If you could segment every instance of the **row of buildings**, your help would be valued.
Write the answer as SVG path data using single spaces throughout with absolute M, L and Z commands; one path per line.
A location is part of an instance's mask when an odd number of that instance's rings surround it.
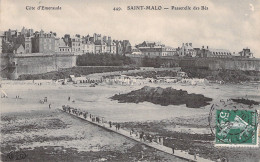
M 38 31 L 34 32 L 33 29 L 28 29 L 24 28 L 19 32 L 16 30 L 12 30 L 10 29 L 2 34 L 0 38 L 1 40 L 1 52 L 4 53 L 25 54 L 34 53 L 49 53 L 68 54 L 81 55 L 87 53 L 99 54 L 100 53 L 123 54 L 131 53 L 132 49 L 129 40 L 114 40 L 109 36 L 103 36 L 99 34 L 94 33 L 93 36 L 88 35 L 86 36 L 81 36 L 77 34 L 71 37 L 69 34 L 65 34 L 63 38 L 58 38 L 55 32 L 51 32 L 45 33 L 42 29 L 39 33 Z
M 13 30 L 10 29 L 2 34 L 0 38 L 0 52 L 5 53 L 25 54 L 30 53 L 49 53 L 68 54 L 81 55 L 86 53 L 101 54 L 99 53 L 121 54 L 128 54 L 132 56 L 140 55 L 138 56 L 158 57 L 169 57 L 173 56 L 184 57 L 210 57 L 225 58 L 236 57 L 253 58 L 253 54 L 248 48 L 244 48 L 241 52 L 237 53 L 232 53 L 226 49 L 216 49 L 202 46 L 201 48 L 194 48 L 191 43 L 183 43 L 181 47 L 175 48 L 165 45 L 160 42 L 143 41 L 145 42 L 132 46 L 129 40 L 114 40 L 109 36 L 103 36 L 99 34 L 94 33 L 93 35 L 81 36 L 77 34 L 71 37 L 69 34 L 65 34 L 62 38 L 58 38 L 55 32 L 51 32 L 45 33 L 43 30 L 34 32 L 33 29 L 27 29 L 23 27 L 21 31 Z
M 250 50 L 249 48 L 245 48 L 241 51 L 238 53 L 232 53 L 228 50 L 226 49 L 216 49 L 202 46 L 201 48 L 194 48 L 191 43 L 183 43 L 181 47 L 175 48 L 168 46 L 166 46 L 160 42 L 159 42 L 144 41 L 144 42 L 139 44 L 132 48 L 132 54 L 134 55 L 138 55 L 152 57 L 158 57 L 156 56 L 162 57 L 167 56 L 188 57 L 208 57 L 225 58 L 238 57 L 249 58 L 253 58 L 253 54 Z

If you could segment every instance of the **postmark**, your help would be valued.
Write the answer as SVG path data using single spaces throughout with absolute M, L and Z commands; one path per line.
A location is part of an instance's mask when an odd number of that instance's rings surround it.
M 258 147 L 258 112 L 255 110 L 226 110 L 220 109 L 222 110 L 216 110 L 215 129 L 215 146 L 241 146 Z

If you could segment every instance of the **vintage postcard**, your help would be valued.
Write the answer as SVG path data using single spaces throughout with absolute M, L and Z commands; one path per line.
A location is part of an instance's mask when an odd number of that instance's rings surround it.
M 34 162 L 43 161 L 50 162 L 106 161 L 132 162 L 141 161 L 166 161 L 170 162 L 189 161 L 253 162 L 260 161 L 259 135 L 260 89 L 260 1 L 254 0 L 0 0 L 0 59 L 1 63 L 0 88 L 0 128 L 1 134 L 0 161 L 24 161 Z

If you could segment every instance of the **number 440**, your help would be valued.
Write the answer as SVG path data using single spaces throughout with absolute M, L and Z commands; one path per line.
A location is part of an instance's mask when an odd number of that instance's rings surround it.
M 121 7 L 114 7 L 113 10 L 116 11 L 121 11 L 122 10 Z

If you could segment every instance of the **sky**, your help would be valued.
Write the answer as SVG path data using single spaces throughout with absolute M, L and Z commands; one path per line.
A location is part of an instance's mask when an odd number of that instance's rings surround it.
M 16 29 L 21 30 L 23 26 L 27 28 L 32 28 L 36 31 L 42 29 L 47 32 L 51 31 L 56 32 L 60 38 L 65 34 L 79 34 L 84 35 L 98 33 L 112 37 L 112 39 L 123 40 L 130 40 L 131 44 L 134 45 L 146 41 L 159 41 L 169 46 L 178 47 L 185 43 L 193 43 L 193 47 L 209 46 L 210 48 L 223 49 L 227 49 L 233 52 L 238 52 L 247 47 L 251 49 L 255 57 L 260 58 L 260 0 L 156 0 L 0 0 L 1 5 L 0 16 L 1 31 L 12 29 Z M 142 6 L 160 6 L 170 8 L 171 6 L 182 7 L 188 6 L 193 7 L 207 6 L 209 10 L 192 10 L 188 11 L 180 10 L 170 10 L 153 11 L 127 10 L 127 6 Z M 36 8 L 39 6 L 53 7 L 60 6 L 62 10 L 50 11 L 43 11 Z M 34 6 L 37 10 L 31 10 L 26 10 L 26 6 Z M 121 11 L 114 11 L 113 7 L 121 7 Z

